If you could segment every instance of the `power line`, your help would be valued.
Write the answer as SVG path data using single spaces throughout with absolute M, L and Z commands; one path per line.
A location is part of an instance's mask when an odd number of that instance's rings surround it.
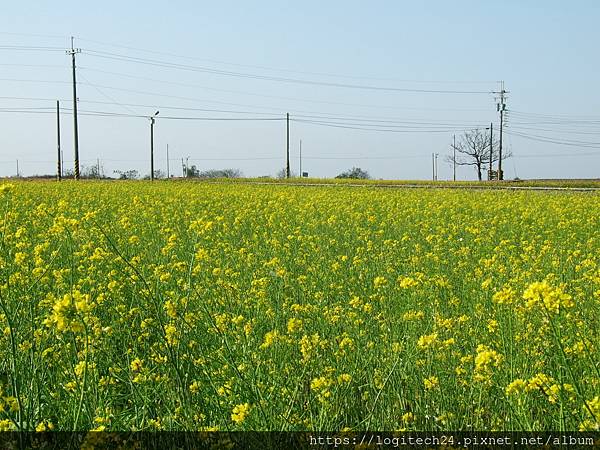
M 277 68 L 265 66 L 235 63 L 205 58 L 194 57 L 172 53 L 145 49 L 100 41 L 81 38 L 78 38 L 83 41 L 111 47 L 120 48 L 152 54 L 165 56 L 169 56 L 185 60 L 204 61 L 218 64 L 258 69 L 281 72 L 296 73 L 306 75 L 311 75 L 350 79 L 366 79 L 384 81 L 390 81 L 410 83 L 447 84 L 492 84 L 494 81 L 469 81 L 447 80 L 407 80 L 385 77 L 376 77 L 347 75 L 295 70 L 283 68 Z
M 360 104 L 343 102 L 339 102 L 293 97 L 270 95 L 243 91 L 217 88 L 190 83 L 175 82 L 145 77 L 141 77 L 128 74 L 87 67 L 79 67 L 80 70 L 90 70 L 96 72 L 127 78 L 136 79 L 177 86 L 192 87 L 218 92 L 222 92 L 282 100 L 324 104 L 344 106 L 350 106 L 381 109 L 408 110 L 441 111 L 461 111 L 470 112 L 477 111 L 477 112 L 488 111 L 483 109 L 468 109 L 446 108 L 422 108 L 398 107 L 387 105 Z
M 108 105 L 115 105 L 136 107 L 168 109 L 186 111 L 218 112 L 240 114 L 275 115 L 279 116 L 281 113 L 273 113 L 246 111 L 218 109 L 210 108 L 200 108 L 176 106 L 160 104 L 128 103 L 109 101 L 111 102 L 104 101 L 84 100 L 80 99 L 78 103 L 84 103 Z M 363 115 L 358 115 L 328 116 L 321 116 L 321 114 L 328 114 L 309 111 L 293 111 L 295 117 L 319 118 L 323 117 L 347 120 L 376 121 L 380 119 L 382 123 L 404 123 L 427 124 L 440 124 L 437 122 L 409 121 L 404 119 L 382 116 L 373 116 L 367 117 Z M 56 99 L 51 98 L 27 97 L 0 96 L 0 99 L 42 101 L 54 102 Z M 247 107 L 253 105 L 243 105 Z M 62 102 L 67 100 L 60 99 Z
M 527 139 L 535 141 L 568 146 L 586 148 L 600 148 L 600 142 L 591 142 L 581 141 L 565 140 L 559 141 L 561 140 L 551 139 L 543 136 L 535 135 L 529 135 L 514 131 L 506 131 L 507 133 Z
M 247 73 L 226 71 L 207 67 L 195 66 L 150 59 L 135 57 L 107 52 L 85 49 L 89 56 L 129 62 L 159 67 L 218 75 L 242 78 L 309 85 L 317 85 L 331 87 L 393 92 L 421 93 L 458 94 L 490 94 L 491 91 L 444 90 L 422 89 L 416 89 L 353 84 L 328 82 L 313 80 L 305 80 L 293 78 L 277 77 Z
M 25 51 L 64 51 L 64 48 L 60 47 L 40 46 L 34 46 L 12 45 L 0 45 L 0 50 L 4 50 Z
M 0 78 L 0 81 L 15 82 L 24 82 L 41 83 L 45 83 L 64 84 L 71 84 L 71 82 L 60 80 L 36 80 L 26 79 L 6 78 Z
M 17 67 L 38 68 L 56 68 L 67 69 L 68 67 L 63 65 L 41 64 L 28 64 L 6 63 L 0 63 L 0 66 L 7 67 Z
M 256 117 L 201 117 L 179 116 L 161 116 L 160 120 L 185 120 L 216 121 L 282 121 L 286 119 L 283 117 L 270 118 Z M 147 118 L 148 115 L 119 113 L 102 111 L 88 110 L 78 110 L 79 115 L 102 117 L 112 117 L 119 118 L 123 117 L 128 118 Z M 0 113 L 22 113 L 43 114 L 50 113 L 54 114 L 53 109 L 49 107 L 47 108 L 19 109 L 6 109 L 0 108 Z M 73 108 L 61 107 L 61 114 L 72 111 L 73 111 Z
M 479 127 L 478 125 L 459 123 L 448 123 L 448 121 L 442 122 L 428 122 L 412 120 L 389 120 L 373 119 L 362 116 L 356 116 L 348 115 L 342 116 L 312 115 L 294 114 L 294 117 L 298 117 L 302 119 L 320 119 L 351 122 L 367 122 L 391 124 L 406 124 L 423 125 L 446 126 L 456 126 L 458 125 L 466 127 Z
M 311 124 L 321 126 L 337 128 L 370 131 L 404 133 L 416 132 L 433 133 L 445 133 L 453 131 L 468 131 L 469 129 L 446 128 L 444 129 L 418 129 L 412 128 L 408 129 L 393 129 L 388 126 L 387 128 L 374 128 L 374 125 L 371 125 L 371 128 L 364 126 L 344 125 L 339 123 L 297 119 L 290 119 L 295 122 Z
M 512 109 L 508 110 L 511 114 L 516 114 L 524 116 L 529 116 L 551 118 L 556 118 L 560 120 L 563 119 L 572 119 L 570 118 L 579 119 L 591 118 L 595 119 L 600 120 L 600 116 L 592 115 L 577 115 L 555 114 L 550 115 L 543 113 L 525 112 Z
M 526 130 L 539 131 L 553 133 L 573 134 L 588 135 L 596 135 L 600 134 L 600 130 L 596 131 L 582 131 L 574 130 L 554 129 L 542 128 L 522 126 L 517 122 L 510 125 L 510 129 L 521 130 Z
M 120 106 L 126 110 L 130 113 L 134 114 L 138 114 L 134 110 L 125 105 L 118 102 L 113 98 L 98 87 L 89 82 L 89 81 L 80 71 L 80 77 L 84 79 L 87 83 L 95 88 L 101 95 L 115 103 L 115 104 Z

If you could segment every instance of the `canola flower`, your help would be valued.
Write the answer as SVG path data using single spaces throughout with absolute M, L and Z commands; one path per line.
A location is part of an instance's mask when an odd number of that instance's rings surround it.
M 241 430 L 281 430 L 390 429 L 429 430 L 454 429 L 469 424 L 477 430 L 598 430 L 600 379 L 594 362 L 600 359 L 597 313 L 600 303 L 600 197 L 596 194 L 430 190 L 394 190 L 193 183 L 16 183 L 0 185 L 2 246 L 0 250 L 0 430 Z

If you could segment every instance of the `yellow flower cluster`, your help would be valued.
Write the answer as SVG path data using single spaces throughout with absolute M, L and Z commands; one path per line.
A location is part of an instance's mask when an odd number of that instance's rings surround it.
M 527 309 L 532 309 L 536 307 L 543 308 L 547 311 L 554 314 L 558 314 L 561 309 L 573 307 L 574 304 L 570 295 L 564 293 L 560 288 L 551 286 L 546 280 L 539 282 L 535 282 L 529 285 L 523 294 L 523 297 L 526 301 L 525 305 Z
M 236 423 L 239 424 L 243 422 L 245 420 L 249 413 L 250 409 L 250 404 L 248 403 L 243 403 L 245 404 L 240 404 L 235 406 L 232 411 L 231 416 L 231 420 Z

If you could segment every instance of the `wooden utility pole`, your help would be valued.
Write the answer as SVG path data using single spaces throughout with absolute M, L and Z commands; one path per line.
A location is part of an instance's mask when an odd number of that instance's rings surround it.
M 72 79 L 73 101 L 74 134 L 74 177 L 77 181 L 80 177 L 79 158 L 78 128 L 77 105 L 76 76 L 76 70 L 75 55 L 81 52 L 81 49 L 74 48 L 74 39 L 75 38 L 71 37 L 71 49 L 66 51 L 68 55 L 69 53 L 72 57 Z
M 286 114 L 287 134 L 286 155 L 286 178 L 290 178 L 290 164 L 289 143 L 289 113 Z
M 60 125 L 60 107 L 58 99 L 56 102 L 57 124 L 57 181 L 61 181 L 62 177 L 62 169 L 61 152 L 61 148 Z

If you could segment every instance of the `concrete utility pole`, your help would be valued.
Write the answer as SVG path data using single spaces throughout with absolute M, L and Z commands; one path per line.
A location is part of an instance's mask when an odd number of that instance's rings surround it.
M 438 179 L 437 161 L 438 157 L 438 153 L 435 153 L 435 172 L 434 170 L 435 176 L 435 181 L 439 180 Z
M 493 123 L 494 122 L 490 123 L 490 150 L 489 167 L 489 171 L 488 180 L 492 180 L 491 174 L 492 174 L 493 153 Z
M 77 181 L 80 177 L 79 158 L 78 128 L 77 106 L 76 77 L 76 68 L 75 55 L 81 52 L 81 49 L 74 48 L 74 37 L 71 37 L 71 49 L 65 53 L 72 55 L 72 79 L 73 101 L 74 134 L 74 177 Z
M 62 177 L 62 172 L 61 149 L 60 126 L 60 109 L 59 102 L 57 99 L 56 103 L 57 123 L 57 181 L 61 181 Z
M 503 137 L 503 126 L 504 112 L 506 109 L 505 99 L 508 92 L 504 88 L 504 81 L 501 81 L 501 88 L 499 92 L 493 92 L 499 95 L 499 101 L 497 104 L 497 110 L 500 115 L 500 126 L 499 149 L 498 174 L 498 180 L 503 180 L 502 163 Z
M 290 178 L 290 165 L 289 144 L 289 113 L 286 114 L 287 134 L 286 157 L 286 178 Z
M 153 116 L 150 117 L 151 130 L 150 149 L 151 174 L 150 175 L 151 181 L 154 181 L 154 128 L 155 118 L 159 113 L 159 111 L 156 111 Z
M 432 155 L 432 181 L 435 181 L 435 157 L 433 152 Z

